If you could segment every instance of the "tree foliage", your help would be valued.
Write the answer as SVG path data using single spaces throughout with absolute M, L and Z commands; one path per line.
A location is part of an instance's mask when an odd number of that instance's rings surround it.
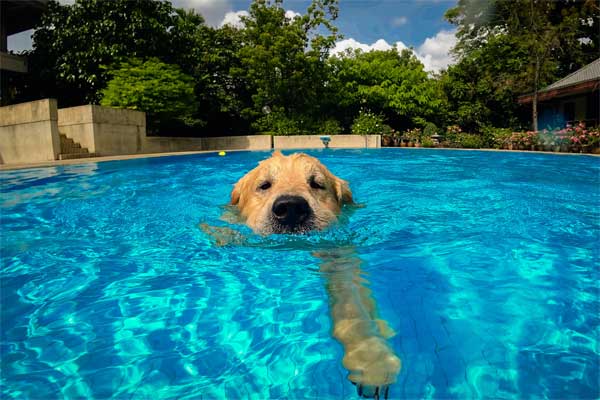
M 176 36 L 177 30 L 172 31 L 177 17 L 169 2 L 148 0 L 115 0 L 111 1 L 97 0 L 78 0 L 72 5 L 62 5 L 52 0 L 33 36 L 34 47 L 30 57 L 33 67 L 34 75 L 46 96 L 57 97 L 60 105 L 76 105 L 89 102 L 97 102 L 99 91 L 106 86 L 107 76 L 100 66 L 111 64 L 121 57 L 158 57 L 167 62 L 176 62 L 177 51 L 185 46 L 179 41 L 186 38 Z
M 106 88 L 100 92 L 101 98 L 100 104 L 106 106 L 126 108 L 147 112 L 148 125 L 152 128 L 156 128 L 168 121 L 177 120 L 187 121 L 199 125 L 200 121 L 192 121 L 196 106 L 196 99 L 194 93 L 194 81 L 192 77 L 183 73 L 178 65 L 166 64 L 155 58 L 144 61 L 133 58 L 126 61 L 119 63 L 117 67 L 109 70 L 108 75 L 112 77 Z
M 526 121 L 516 102 L 517 95 L 533 92 L 597 58 L 600 38 L 598 31 L 600 10 L 595 0 L 460 0 L 446 12 L 446 19 L 456 25 L 458 42 L 454 52 L 459 62 L 439 74 L 428 73 L 412 51 L 350 51 L 340 56 L 330 56 L 330 51 L 340 36 L 335 26 L 340 0 L 313 0 L 303 14 L 292 17 L 286 14 L 283 0 L 253 0 L 248 13 L 239 26 L 208 27 L 201 15 L 173 7 L 169 0 L 76 0 L 74 4 L 64 5 L 52 0 L 33 36 L 33 50 L 28 52 L 30 75 L 11 79 L 13 102 L 54 96 L 62 107 L 102 101 L 115 105 L 145 107 L 164 131 L 198 135 L 225 135 L 255 133 L 291 134 L 348 132 L 363 109 L 380 116 L 393 128 L 399 131 L 435 124 L 441 128 L 457 123 L 467 132 L 478 132 L 490 127 L 518 127 Z M 185 110 L 165 115 L 159 106 L 160 95 L 174 102 L 174 109 L 187 103 Z M 132 94 L 140 92 L 155 102 L 143 104 Z M 181 87 L 171 78 L 181 76 Z
M 341 57 L 335 57 L 330 60 L 332 71 L 332 82 L 341 118 L 345 121 L 355 116 L 361 108 L 367 108 L 376 113 L 382 113 L 393 126 L 400 129 L 423 123 L 427 121 L 441 119 L 445 109 L 445 101 L 443 95 L 438 89 L 436 82 L 427 75 L 422 64 L 410 50 L 403 50 L 400 54 L 394 49 L 389 51 L 351 52 Z
M 325 93 L 326 67 L 326 57 L 337 36 L 336 30 L 331 21 L 337 17 L 337 0 L 314 0 L 304 15 L 291 18 L 287 18 L 281 0 L 256 0 L 250 5 L 249 16 L 242 18 L 244 26 L 240 33 L 244 45 L 239 50 L 240 65 L 232 69 L 232 75 L 245 83 L 251 95 L 252 102 L 242 111 L 243 115 L 251 119 L 261 118 L 263 108 L 267 106 L 276 112 L 298 120 L 311 121 L 319 114 L 321 101 Z M 320 29 L 329 28 L 329 36 L 320 35 Z
M 472 129 L 486 124 L 515 125 L 518 115 L 515 104 L 517 94 L 536 93 L 541 88 L 594 60 L 598 55 L 600 37 L 597 33 L 599 28 L 598 7 L 595 2 L 586 0 L 563 1 L 545 0 L 459 0 L 457 6 L 446 11 L 446 19 L 457 26 L 458 42 L 454 50 L 460 61 L 456 66 L 449 68 L 447 75 L 442 81 L 455 115 L 454 122 Z M 533 114 L 537 112 L 534 100 Z

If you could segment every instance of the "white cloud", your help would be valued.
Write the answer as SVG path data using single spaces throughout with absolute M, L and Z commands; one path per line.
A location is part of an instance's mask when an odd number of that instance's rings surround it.
M 215 27 L 219 26 L 222 22 L 225 15 L 232 10 L 229 0 L 172 0 L 173 7 L 188 9 L 193 9 L 202 15 L 208 25 Z
M 250 16 L 248 11 L 241 10 L 239 11 L 231 11 L 227 12 L 222 20 L 218 26 L 231 25 L 238 28 L 242 28 L 243 24 L 240 18 L 242 16 Z M 287 10 L 285 13 L 285 17 L 290 20 L 291 20 L 302 15 L 292 10 Z
M 448 31 L 442 30 L 433 37 L 428 38 L 416 49 L 417 56 L 423 63 L 425 66 L 425 70 L 437 72 L 454 63 L 454 59 L 450 52 L 456 43 L 455 31 Z
M 229 25 L 239 28 L 243 28 L 244 24 L 242 22 L 240 17 L 245 16 L 245 17 L 249 16 L 249 12 L 241 10 L 243 11 L 229 12 L 227 12 L 224 17 L 220 24 L 220 26 Z
M 427 38 L 424 42 L 413 51 L 415 55 L 424 65 L 424 69 L 429 72 L 438 72 L 454 62 L 454 60 L 450 53 L 450 51 L 456 43 L 455 31 L 446 31 L 442 30 L 432 37 Z M 365 52 L 376 50 L 389 50 L 393 48 L 399 52 L 408 48 L 403 42 L 398 41 L 392 46 L 383 39 L 381 39 L 370 45 L 359 42 L 352 38 L 342 40 L 336 43 L 330 54 L 335 55 L 342 55 L 349 49 L 359 49 Z
M 297 17 L 300 17 L 301 15 L 301 14 L 296 12 L 292 10 L 288 10 L 285 12 L 285 16 L 286 18 L 291 20 Z
M 393 19 L 392 20 L 392 26 L 397 27 L 399 27 L 406 24 L 408 22 L 408 18 L 405 16 L 401 16 Z
M 344 53 L 350 49 L 355 50 L 359 49 L 364 52 L 376 50 L 386 51 L 394 48 L 400 51 L 407 48 L 405 44 L 399 41 L 392 45 L 388 44 L 384 39 L 380 39 L 370 45 L 359 42 L 352 38 L 342 40 L 336 43 L 334 48 L 331 50 L 331 54 L 336 55 L 340 55 Z

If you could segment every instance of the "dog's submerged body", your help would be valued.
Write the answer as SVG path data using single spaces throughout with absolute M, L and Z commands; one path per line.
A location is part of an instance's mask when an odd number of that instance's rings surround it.
M 231 194 L 231 205 L 237 208 L 239 221 L 248 225 L 255 232 L 262 235 L 281 233 L 302 233 L 312 230 L 321 230 L 336 221 L 344 204 L 353 204 L 352 194 L 346 181 L 335 176 L 315 158 L 302 153 L 286 156 L 276 151 L 272 157 L 261 162 L 259 166 L 249 172 L 236 183 Z M 358 386 L 358 394 L 370 397 L 387 397 L 389 385 L 394 382 L 400 369 L 400 361 L 385 339 L 394 335 L 386 322 L 377 318 L 377 308 L 360 270 L 360 260 L 352 247 L 323 250 L 315 249 L 313 254 L 320 259 L 320 269 L 325 278 L 333 323 L 333 336 L 342 343 L 345 352 L 343 364 L 349 371 L 349 379 Z M 224 240 L 224 231 L 204 225 L 203 229 L 215 237 L 218 244 L 240 243 L 240 240 Z

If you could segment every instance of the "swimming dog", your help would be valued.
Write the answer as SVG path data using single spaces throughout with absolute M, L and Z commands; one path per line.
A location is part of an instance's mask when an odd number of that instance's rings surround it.
M 337 220 L 343 206 L 353 204 L 352 193 L 347 182 L 334 175 L 316 158 L 300 153 L 285 156 L 277 150 L 271 157 L 263 161 L 255 168 L 242 177 L 232 188 L 230 205 L 236 209 L 238 221 L 247 225 L 257 234 L 264 235 L 285 233 L 300 234 L 313 230 L 322 230 Z M 353 248 L 345 247 L 325 250 L 314 249 L 313 254 L 320 259 L 320 270 L 325 278 L 333 325 L 333 335 L 344 347 L 343 365 L 349 372 L 348 378 L 357 386 L 358 394 L 366 397 L 387 398 L 389 387 L 396 379 L 402 363 L 386 340 L 395 334 L 385 321 L 377 318 L 377 307 L 360 269 L 360 260 Z M 204 230 L 215 236 L 219 244 L 229 244 L 231 240 L 223 239 L 225 230 L 203 226 Z

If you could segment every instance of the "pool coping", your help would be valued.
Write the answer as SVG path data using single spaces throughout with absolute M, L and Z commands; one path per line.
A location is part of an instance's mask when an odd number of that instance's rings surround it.
M 246 149 L 225 150 L 219 150 L 188 151 L 182 152 L 151 153 L 128 155 L 105 156 L 64 160 L 58 160 L 32 163 L 10 164 L 0 164 L 0 171 L 18 170 L 22 169 L 51 167 L 91 163 L 137 159 L 188 155 L 217 153 L 221 151 L 234 152 L 253 151 Z M 431 150 L 454 151 L 472 151 L 495 152 L 517 153 L 540 154 L 568 156 L 587 156 L 600 157 L 600 154 L 584 153 L 551 152 L 543 151 L 514 150 L 496 149 L 476 149 L 454 148 L 437 148 L 415 147 L 382 147 L 379 149 L 396 149 L 400 151 L 407 150 Z M 299 150 L 311 150 L 309 149 L 296 149 Z
M 82 158 L 66 160 L 57 160 L 32 163 L 10 164 L 0 164 L 0 171 L 17 170 L 21 169 L 36 168 L 51 167 L 101 162 L 116 161 L 128 160 L 132 159 L 151 158 L 174 156 L 199 154 L 218 153 L 221 151 L 231 152 L 250 151 L 248 150 L 235 149 L 237 150 L 214 150 L 192 151 L 178 152 L 156 153 L 150 153 L 130 155 L 101 156 L 97 157 Z

